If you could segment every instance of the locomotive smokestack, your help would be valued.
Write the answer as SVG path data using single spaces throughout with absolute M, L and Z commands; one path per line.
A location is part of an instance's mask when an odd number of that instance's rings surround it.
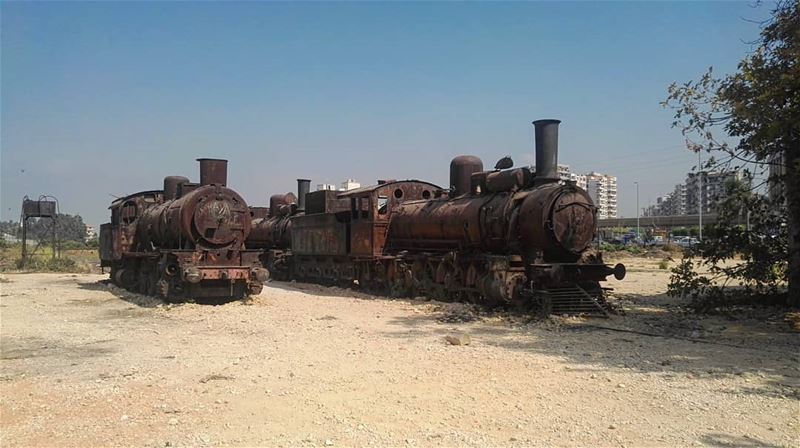
M 225 186 L 227 183 L 227 165 L 228 161 L 224 159 L 200 158 L 196 160 L 200 162 L 200 185 L 206 185 L 217 184 Z
M 190 182 L 188 178 L 181 176 L 168 176 L 164 178 L 163 191 L 164 189 L 164 200 L 172 200 L 178 198 L 179 194 L 179 187 L 181 184 Z
M 559 179 L 557 168 L 558 156 L 558 126 L 561 121 L 553 119 L 538 120 L 533 122 L 535 129 L 535 173 L 534 184 L 539 185 L 552 182 L 557 182 Z
M 297 201 L 298 207 L 296 208 L 300 211 L 304 211 L 306 202 L 306 194 L 308 194 L 310 190 L 310 184 L 311 180 L 307 179 L 297 179 L 298 193 L 298 197 Z

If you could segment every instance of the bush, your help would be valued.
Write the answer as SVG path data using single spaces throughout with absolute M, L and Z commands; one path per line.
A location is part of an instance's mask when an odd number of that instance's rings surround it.
M 692 306 L 701 312 L 736 305 L 762 305 L 787 304 L 789 298 L 785 290 L 788 272 L 787 254 L 788 250 L 788 230 L 785 213 L 774 213 L 782 207 L 772 202 L 768 197 L 752 194 L 746 186 L 735 183 L 726 186 L 728 196 L 718 207 L 720 219 L 709 230 L 703 241 L 685 250 L 684 259 L 673 269 L 668 289 L 669 296 L 690 298 Z M 751 211 L 751 229 L 747 229 L 735 224 L 736 214 L 741 210 Z
M 642 248 L 640 246 L 636 245 L 626 245 L 628 246 L 624 246 L 624 250 L 629 253 L 634 255 L 638 255 L 643 253 L 644 252 Z
M 658 265 L 659 269 L 664 270 L 668 269 L 669 267 L 669 265 L 668 260 L 664 259 L 665 260 L 661 260 Z
M 18 269 L 24 269 L 37 272 L 78 272 L 80 271 L 75 260 L 68 258 L 29 258 L 24 266 L 21 259 L 16 260 L 16 265 Z
M 63 250 L 73 250 L 86 249 L 87 245 L 82 242 L 70 240 L 60 242 L 59 248 Z
M 600 251 L 607 252 L 613 252 L 617 250 L 615 246 L 609 243 L 603 241 L 599 243 L 598 248 Z
M 662 245 L 661 250 L 665 252 L 671 252 L 669 253 L 678 252 L 682 252 L 682 248 L 676 244 L 672 242 L 669 242 Z

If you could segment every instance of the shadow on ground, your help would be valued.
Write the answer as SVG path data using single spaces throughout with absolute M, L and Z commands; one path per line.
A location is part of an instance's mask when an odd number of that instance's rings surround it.
M 659 373 L 671 378 L 722 378 L 734 376 L 756 376 L 763 379 L 753 383 L 753 387 L 737 388 L 735 393 L 800 399 L 800 376 L 796 367 L 800 361 L 796 348 L 800 343 L 800 334 L 781 326 L 777 317 L 764 321 L 755 319 L 697 315 L 684 313 L 681 308 L 666 305 L 664 294 L 650 296 L 640 296 L 634 301 L 628 300 L 624 305 L 626 313 L 609 319 L 555 316 L 544 319 L 504 312 L 478 314 L 473 321 L 448 319 L 449 315 L 465 313 L 462 304 L 450 309 L 447 303 L 438 310 L 397 319 L 391 322 L 398 330 L 387 333 L 389 337 L 408 338 L 464 332 L 470 335 L 474 343 L 522 352 L 571 359 L 570 370 L 622 369 L 639 371 L 643 373 Z
M 179 306 L 183 303 L 194 303 L 202 305 L 222 305 L 237 301 L 238 299 L 229 298 L 215 299 L 206 298 L 202 299 L 192 299 L 177 303 L 171 303 L 156 297 L 136 293 L 114 285 L 109 279 L 105 279 L 94 282 L 88 282 L 78 283 L 78 288 L 93 291 L 100 291 L 109 292 L 119 299 L 139 307 L 146 308 L 153 308 L 161 306 Z
M 702 442 L 707 445 L 726 448 L 753 448 L 757 447 L 764 448 L 778 448 L 781 446 L 768 443 L 752 437 L 745 436 L 741 437 L 726 434 L 710 433 L 701 438 Z

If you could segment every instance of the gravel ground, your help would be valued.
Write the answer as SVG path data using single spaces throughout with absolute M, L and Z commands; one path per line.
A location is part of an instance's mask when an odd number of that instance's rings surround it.
M 90 274 L 8 274 L 0 285 L 1 348 L 0 375 L 1 446 L 367 446 L 533 446 L 800 446 L 800 334 L 792 332 L 776 313 L 732 318 L 685 315 L 663 295 L 668 274 L 643 261 L 632 266 L 625 281 L 614 283 L 624 315 L 606 319 L 559 318 L 537 321 L 522 316 L 476 310 L 466 305 L 376 298 L 345 290 L 290 283 L 271 283 L 255 299 L 218 306 L 189 304 L 172 307 L 101 283 L 103 276 Z

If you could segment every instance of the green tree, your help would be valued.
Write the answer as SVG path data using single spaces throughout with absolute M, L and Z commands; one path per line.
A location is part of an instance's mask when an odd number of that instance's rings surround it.
M 86 233 L 85 225 L 81 216 L 79 215 L 59 214 L 55 220 L 57 237 L 58 241 L 69 241 L 84 242 Z M 52 237 L 52 231 L 53 221 L 49 218 L 29 218 L 28 227 L 28 237 L 43 241 L 49 241 Z
M 18 221 L 0 221 L 0 232 L 13 236 L 18 236 L 21 231 Z
M 736 207 L 749 208 L 753 227 L 743 233 L 739 227 L 722 222 L 696 252 L 715 264 L 738 253 L 746 254 L 740 271 L 718 273 L 732 276 L 759 294 L 768 292 L 772 283 L 788 280 L 788 297 L 793 305 L 800 305 L 800 65 L 800 3 L 796 1 L 779 1 L 764 24 L 754 50 L 739 63 L 737 73 L 715 79 L 711 69 L 698 80 L 670 86 L 668 97 L 664 105 L 675 110 L 673 126 L 681 129 L 690 150 L 709 152 L 712 156 L 704 166 L 708 169 L 740 169 L 748 167 L 770 172 L 770 180 L 784 186 L 773 199 L 755 195 L 745 195 L 743 191 L 730 190 L 732 199 L 722 206 L 721 213 L 741 212 Z M 709 277 L 697 276 L 692 265 L 682 264 L 675 274 L 687 280 L 681 284 L 699 294 L 720 293 Z M 716 138 L 720 129 L 735 142 L 731 143 L 728 138 Z M 759 184 L 748 188 L 748 192 L 759 188 Z

